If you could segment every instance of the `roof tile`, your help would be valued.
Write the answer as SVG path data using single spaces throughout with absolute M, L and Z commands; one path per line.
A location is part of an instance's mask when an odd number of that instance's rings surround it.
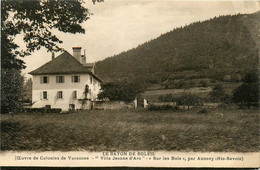
M 87 73 L 91 74 L 91 71 L 85 67 L 76 59 L 70 54 L 66 51 L 60 55 L 52 60 L 43 65 L 37 69 L 30 72 L 29 74 L 34 75 L 59 74 L 72 74 Z

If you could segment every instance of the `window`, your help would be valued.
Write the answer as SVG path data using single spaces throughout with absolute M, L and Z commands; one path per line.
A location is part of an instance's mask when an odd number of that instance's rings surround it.
M 73 98 L 76 99 L 77 99 L 77 91 L 73 91 Z
M 72 77 L 72 82 L 76 83 L 80 82 L 80 76 L 72 76 L 71 79 Z
M 96 90 L 95 85 L 96 87 L 96 81 L 97 80 L 93 79 L 93 84 L 94 90 Z
M 63 94 L 62 91 L 58 91 L 57 96 L 58 99 L 62 99 L 63 98 Z
M 43 83 L 48 83 L 48 78 L 49 77 L 45 76 L 43 78 Z
M 56 83 L 64 83 L 64 76 L 56 76 Z
M 49 77 L 47 76 L 42 76 L 40 77 L 40 81 L 41 85 L 42 83 L 46 84 L 44 83 L 49 83 Z
M 43 99 L 47 99 L 47 91 L 43 91 Z
M 90 77 L 90 84 L 92 84 L 93 79 L 94 78 Z

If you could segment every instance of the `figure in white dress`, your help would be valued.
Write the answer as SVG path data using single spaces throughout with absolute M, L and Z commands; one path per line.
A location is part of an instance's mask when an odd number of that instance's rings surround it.
M 144 108 L 148 108 L 148 103 L 146 99 L 144 99 Z
M 134 108 L 137 108 L 137 98 L 135 98 L 134 103 Z

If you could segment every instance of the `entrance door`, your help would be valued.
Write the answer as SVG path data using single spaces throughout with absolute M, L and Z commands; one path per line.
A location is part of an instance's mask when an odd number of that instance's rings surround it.
M 75 104 L 70 104 L 69 106 L 69 110 L 75 110 Z

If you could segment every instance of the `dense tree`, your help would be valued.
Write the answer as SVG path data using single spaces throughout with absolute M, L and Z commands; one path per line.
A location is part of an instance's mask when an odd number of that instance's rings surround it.
M 1 11 L 2 43 L 3 47 L 2 48 L 3 52 L 2 59 L 2 66 L 6 67 L 19 68 L 23 67 L 23 62 L 16 58 L 18 54 L 21 56 L 27 55 L 35 50 L 39 50 L 42 46 L 48 49 L 48 51 L 57 51 L 62 49 L 57 45 L 63 42 L 57 36 L 53 34 L 53 30 L 58 30 L 62 32 L 69 33 L 85 33 L 85 29 L 80 25 L 85 21 L 89 19 L 90 13 L 87 8 L 83 7 L 83 0 L 72 0 L 68 1 L 64 0 L 14 0 L 3 0 L 1 3 Z M 19 51 L 15 51 L 18 46 L 13 41 L 14 37 L 18 34 L 23 34 L 23 39 L 26 44 L 27 49 L 23 52 Z M 11 57 L 10 54 L 14 54 Z M 12 61 L 15 60 L 16 62 Z
M 1 86 L 1 113 L 6 113 L 10 112 L 12 113 L 17 111 L 21 108 L 23 97 L 23 77 L 19 74 L 21 74 L 20 70 L 14 69 L 8 69 L 7 71 L 5 70 L 0 70 L 2 71 L 2 75 L 1 80 L 2 81 Z
M 30 78 L 26 80 L 23 86 L 24 93 L 23 100 L 24 98 L 24 102 L 29 103 L 33 102 L 32 101 L 32 83 L 33 83 L 31 78 Z
M 177 28 L 159 37 L 130 50 L 96 63 L 96 73 L 103 78 L 111 78 L 116 79 L 124 76 L 126 77 L 130 76 L 130 72 L 141 79 L 147 80 L 156 74 L 165 75 L 162 81 L 160 76 L 154 77 L 151 83 L 164 82 L 165 88 L 172 88 L 173 83 L 170 75 L 183 73 L 181 77 L 176 77 L 177 80 L 183 79 L 185 76 L 190 79 L 193 77 L 202 78 L 212 78 L 222 80 L 227 75 L 233 75 L 244 76 L 251 68 L 258 67 L 259 61 L 258 54 L 257 39 L 259 31 L 259 26 L 260 12 L 252 14 L 244 15 L 222 16 L 202 22 L 197 22 L 181 28 Z M 170 81 L 164 81 L 168 79 Z
M 242 83 L 258 83 L 259 81 L 259 76 L 257 71 L 252 71 L 247 74 L 245 76 L 242 81 L 244 82 Z
M 216 103 L 220 102 L 224 102 L 226 103 L 230 102 L 230 98 L 228 94 L 227 95 L 222 85 L 220 84 L 218 84 L 214 86 L 212 91 L 209 93 L 210 99 L 210 101 Z
M 134 83 L 130 82 L 111 82 L 109 83 L 105 83 L 101 85 L 101 91 L 98 96 L 99 99 L 107 99 L 111 101 L 133 101 L 137 95 L 138 93 L 137 87 Z
M 19 83 L 21 78 L 16 74 L 16 76 L 9 76 L 15 73 L 19 73 L 21 69 L 25 68 L 25 64 L 22 59 L 18 58 L 28 55 L 32 52 L 41 48 L 44 47 L 49 51 L 56 51 L 63 50 L 57 45 L 63 42 L 57 36 L 53 34 L 53 30 L 56 30 L 67 33 L 85 33 L 85 29 L 81 25 L 84 21 L 88 20 L 91 13 L 83 5 L 83 0 L 31 0 L 2 0 L 1 3 L 1 87 L 9 87 L 9 90 L 17 91 L 17 87 L 21 87 L 22 84 L 12 85 L 7 83 L 11 77 L 12 78 L 11 82 Z M 19 51 L 18 46 L 14 41 L 15 36 L 19 34 L 23 35 L 23 40 L 26 45 L 26 49 L 23 51 Z M 7 88 L 1 88 L 1 103 L 7 103 L 8 97 L 3 95 L 8 95 Z M 94 4 L 103 0 L 93 0 Z M 12 107 L 12 105 L 3 105 L 6 107 Z M 1 104 L 1 110 L 11 110 L 9 109 L 3 109 Z M 17 99 L 19 103 L 18 96 L 11 100 Z M 14 96 L 17 93 L 13 93 Z
M 191 106 L 195 106 L 202 105 L 202 101 L 201 98 L 197 96 L 192 94 L 187 93 L 185 94 L 184 95 L 179 97 L 176 99 L 177 105 L 183 105 L 188 106 L 188 111 L 190 107 Z
M 243 84 L 237 88 L 233 91 L 233 101 L 241 106 L 258 106 L 259 104 L 259 79 L 257 70 L 252 72 L 248 73 L 243 80 Z

